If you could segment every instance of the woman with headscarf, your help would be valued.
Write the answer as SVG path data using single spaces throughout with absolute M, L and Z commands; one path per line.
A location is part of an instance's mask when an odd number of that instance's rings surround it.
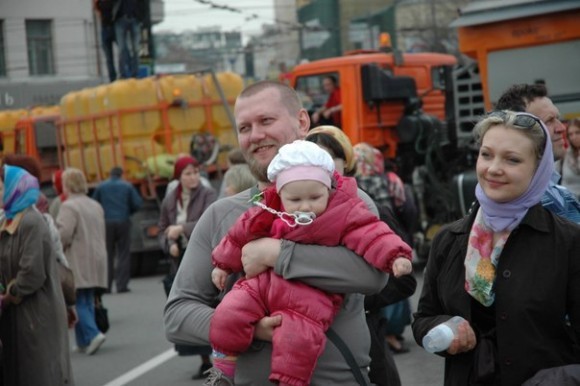
M 56 264 L 56 259 L 48 227 L 42 216 L 33 206 L 37 201 L 40 193 L 37 179 L 20 167 L 4 165 L 0 181 L 2 204 L 5 216 L 0 225 L 0 282 L 5 289 L 0 297 L 2 312 L 0 319 L 0 338 L 3 344 L 2 364 L 4 385 L 26 386 L 35 385 L 73 385 L 68 346 L 67 315 Z
M 551 180 L 554 164 L 549 131 L 540 119 L 530 114 L 499 111 L 487 115 L 478 122 L 473 131 L 479 148 L 476 169 L 478 183 L 475 191 L 477 202 L 465 217 L 444 227 L 433 239 L 425 273 L 422 292 L 412 326 L 415 340 L 422 345 L 423 339 L 431 329 L 455 316 L 465 319 L 459 325 L 450 346 L 437 354 L 445 358 L 445 385 L 521 385 L 541 370 L 579 364 L 580 318 L 580 226 L 552 213 L 541 205 L 541 199 Z M 550 385 L 578 384 L 545 382 Z
M 216 192 L 211 188 L 205 187 L 201 182 L 200 168 L 197 160 L 190 156 L 182 156 L 175 162 L 173 179 L 178 181 L 178 185 L 166 195 L 162 203 L 159 224 L 159 239 L 162 249 L 170 258 L 170 272 L 164 281 L 167 293 L 169 290 L 190 236 L 197 222 L 203 213 L 217 198 Z M 201 379 L 205 377 L 203 373 L 211 368 L 211 362 L 209 357 L 212 349 L 208 346 L 199 347 L 180 345 L 175 345 L 179 355 L 202 355 L 202 364 L 198 372 L 194 374 L 193 379 Z
M 57 218 L 60 207 L 62 203 L 66 200 L 66 196 L 63 191 L 62 178 L 63 170 L 59 170 L 55 171 L 52 178 L 53 182 L 53 186 L 56 193 L 56 197 L 54 197 L 49 206 L 48 210 L 50 215 L 55 219 Z
M 68 321 L 69 329 L 77 322 L 78 318 L 75 307 L 76 299 L 73 274 L 71 270 L 63 250 L 58 230 L 54 221 L 55 217 L 48 215 L 49 207 L 47 198 L 41 192 L 35 206 L 42 215 L 48 226 L 56 255 L 60 280 L 63 293 L 67 307 Z M 3 160 L 3 164 L 20 167 L 25 170 L 40 182 L 41 180 L 41 167 L 39 161 L 31 156 L 20 154 L 7 154 Z
M 87 196 L 88 189 L 85 176 L 81 170 L 73 168 L 67 168 L 63 174 L 63 190 L 68 198 L 62 204 L 56 221 L 65 254 L 73 271 L 76 290 L 76 307 L 78 315 L 78 321 L 75 327 L 76 342 L 78 351 L 91 355 L 95 353 L 105 341 L 105 335 L 100 332 L 95 322 L 95 289 L 107 289 L 107 257 L 105 237 L 105 228 L 104 211 L 99 203 Z

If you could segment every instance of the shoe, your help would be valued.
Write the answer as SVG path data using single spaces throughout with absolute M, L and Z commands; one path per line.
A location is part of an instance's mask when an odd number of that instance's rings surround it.
M 104 342 L 106 340 L 106 336 L 104 334 L 100 333 L 94 337 L 91 341 L 89 345 L 86 349 L 86 354 L 88 355 L 92 355 L 97 352 L 100 347 Z
M 132 291 L 128 288 L 124 288 L 124 289 L 117 290 L 117 293 L 128 293 Z
M 389 348 L 393 353 L 394 354 L 400 354 L 407 353 L 411 350 L 409 348 L 405 346 L 401 341 L 400 346 L 401 347 L 397 347 L 388 342 L 387 343 Z
M 192 376 L 192 380 L 197 380 L 206 378 L 207 376 L 206 372 L 213 367 L 211 363 L 202 363 L 202 364 L 199 369 L 198 373 L 197 373 Z
M 86 351 L 86 347 L 87 349 L 86 345 L 85 347 L 74 346 L 72 349 L 72 352 L 77 353 L 85 353 Z
M 206 381 L 204 382 L 203 386 L 234 386 L 234 383 L 232 379 L 224 375 L 222 371 L 219 370 L 213 367 L 206 371 L 207 377 Z
M 395 354 L 399 354 L 406 353 L 410 351 L 405 345 L 404 342 L 399 339 L 398 339 L 397 335 L 385 335 L 385 340 L 390 350 Z

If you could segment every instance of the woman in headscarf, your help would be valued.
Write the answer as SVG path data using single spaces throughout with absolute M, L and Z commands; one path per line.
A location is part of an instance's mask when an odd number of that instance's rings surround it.
M 4 385 L 26 386 L 35 385 L 73 385 L 70 363 L 67 327 L 67 315 L 63 296 L 61 290 L 55 254 L 48 227 L 41 214 L 33 208 L 38 199 L 40 193 L 37 179 L 21 168 L 4 164 L 0 181 L 2 204 L 5 216 L 0 225 L 0 283 L 5 289 L 0 297 L 2 312 L 0 319 L 0 337 L 4 346 L 2 360 Z
M 35 205 L 47 223 L 53 243 L 53 248 L 55 249 L 58 269 L 65 302 L 67 306 L 68 322 L 69 328 L 75 325 L 78 319 L 75 306 L 76 300 L 73 275 L 63 250 L 60 236 L 53 217 L 48 214 L 49 207 L 47 198 L 41 192 Z M 7 154 L 3 160 L 3 164 L 20 167 L 30 174 L 40 182 L 41 180 L 41 167 L 39 161 L 31 156 L 19 154 Z M 62 182 L 59 189 L 62 193 Z
M 540 370 L 580 364 L 578 345 L 580 338 L 580 226 L 552 213 L 541 205 L 541 199 L 551 180 L 554 164 L 549 130 L 538 118 L 530 114 L 499 111 L 486 116 L 478 122 L 473 131 L 479 147 L 476 169 L 478 183 L 475 192 L 478 202 L 465 217 L 441 229 L 432 242 L 421 296 L 412 326 L 415 339 L 422 346 L 423 339 L 432 328 L 456 316 L 464 317 L 449 348 L 437 353 L 445 358 L 445 385 L 521 385 Z M 545 382 L 552 385 L 565 383 Z
M 159 224 L 159 239 L 162 249 L 170 258 L 170 272 L 164 281 L 167 293 L 169 290 L 190 236 L 197 222 L 203 213 L 217 198 L 216 192 L 211 188 L 205 187 L 201 182 L 200 168 L 197 160 L 190 156 L 182 156 L 175 162 L 173 179 L 178 181 L 178 185 L 166 195 L 162 203 Z M 198 372 L 194 374 L 193 379 L 201 379 L 205 377 L 203 373 L 212 367 L 210 359 L 211 347 L 207 346 L 199 347 L 180 345 L 176 345 L 176 349 L 181 356 L 198 354 L 202 356 L 202 364 Z
M 94 300 L 95 294 L 95 289 L 107 289 L 107 257 L 105 237 L 105 228 L 104 211 L 99 203 L 87 196 L 88 189 L 86 179 L 82 171 L 74 168 L 67 168 L 63 174 L 63 190 L 68 199 L 62 203 L 56 222 L 66 257 L 74 274 L 76 293 L 76 307 L 78 315 L 78 322 L 75 326 L 76 343 L 78 351 L 93 355 L 105 341 L 105 335 L 99 331 L 95 322 Z
M 55 219 L 57 218 L 60 207 L 62 203 L 66 200 L 66 196 L 63 191 L 62 178 L 63 170 L 59 170 L 55 171 L 52 178 L 53 182 L 53 186 L 56 193 L 56 197 L 54 197 L 49 206 L 48 210 L 50 215 Z

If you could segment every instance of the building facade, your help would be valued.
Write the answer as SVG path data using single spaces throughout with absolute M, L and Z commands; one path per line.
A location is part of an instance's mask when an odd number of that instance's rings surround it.
M 28 0 L 0 1 L 0 109 L 20 108 L 43 104 L 57 104 L 65 92 L 105 82 L 107 77 L 105 63 L 100 44 L 100 35 L 98 19 L 93 9 L 91 0 L 52 0 L 48 1 Z M 163 15 L 163 2 L 159 0 L 151 0 L 151 18 L 153 22 L 162 20 Z

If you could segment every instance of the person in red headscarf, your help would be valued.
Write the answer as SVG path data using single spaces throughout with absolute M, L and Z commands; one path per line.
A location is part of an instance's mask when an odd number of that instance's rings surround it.
M 59 170 L 55 171 L 52 178 L 53 182 L 53 187 L 57 195 L 50 204 L 48 211 L 51 216 L 55 219 L 57 218 L 60 207 L 62 203 L 66 200 L 66 196 L 63 191 L 62 178 L 63 170 Z
M 166 285 L 166 292 L 170 289 L 172 279 L 176 272 L 188 242 L 190 236 L 197 222 L 203 213 L 218 198 L 214 189 L 204 186 L 201 182 L 199 162 L 191 156 L 182 156 L 175 162 L 173 178 L 178 181 L 177 187 L 166 194 L 161 206 L 161 212 L 158 225 L 159 229 L 159 240 L 163 251 L 169 256 L 170 266 L 169 281 Z M 204 378 L 203 373 L 212 366 L 209 356 L 212 349 L 208 346 L 199 347 L 180 345 L 175 345 L 179 355 L 202 355 L 202 364 L 199 370 L 192 378 L 196 379 Z

